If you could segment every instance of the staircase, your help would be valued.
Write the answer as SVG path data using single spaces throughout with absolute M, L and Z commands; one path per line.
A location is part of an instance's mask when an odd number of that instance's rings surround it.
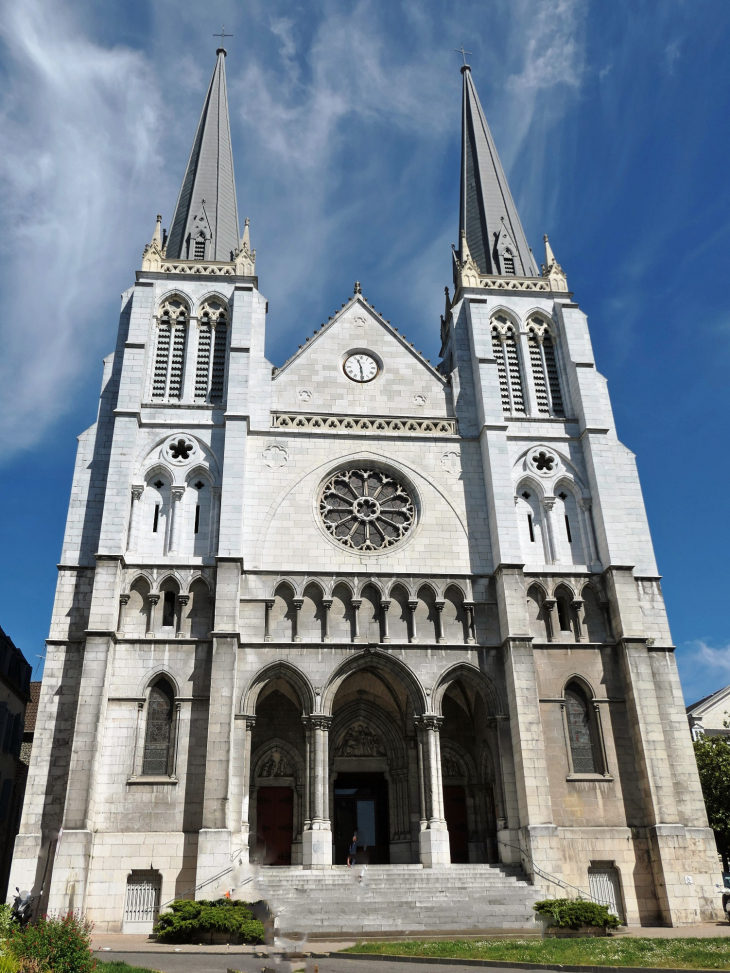
M 520 867 L 508 865 L 452 865 L 447 867 L 426 869 L 417 865 L 343 866 L 312 870 L 295 867 L 260 868 L 256 887 L 268 904 L 274 919 L 274 932 L 279 936 L 306 934 L 308 940 L 340 939 L 356 937 L 431 936 L 495 934 L 504 937 L 540 934 L 531 905 L 540 898 L 540 891 L 526 880 Z

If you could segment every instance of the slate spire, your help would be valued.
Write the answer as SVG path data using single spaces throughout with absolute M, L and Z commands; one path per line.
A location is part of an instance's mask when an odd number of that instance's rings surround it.
M 525 276 L 539 276 L 537 265 L 530 250 L 490 131 L 473 82 L 469 64 L 460 68 L 463 76 L 461 182 L 459 240 L 465 237 L 469 252 L 482 274 L 491 274 Z M 461 261 L 466 255 L 460 253 Z
M 225 72 L 225 48 L 217 49 L 217 59 L 196 133 L 186 171 L 182 184 L 167 244 L 166 253 L 168 259 L 196 259 L 214 261 L 231 261 L 239 248 L 239 229 L 230 133 Z

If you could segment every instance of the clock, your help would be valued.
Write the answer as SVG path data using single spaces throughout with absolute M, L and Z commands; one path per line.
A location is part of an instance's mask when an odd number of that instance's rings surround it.
M 364 353 L 356 353 L 348 357 L 344 364 L 344 370 L 346 375 L 354 381 L 362 383 L 369 382 L 377 376 L 379 369 L 378 362 L 371 356 Z

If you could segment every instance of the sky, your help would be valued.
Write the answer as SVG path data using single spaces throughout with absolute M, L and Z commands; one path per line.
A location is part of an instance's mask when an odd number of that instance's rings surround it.
M 589 321 L 599 370 L 607 377 L 621 440 L 636 453 L 687 703 L 730 682 L 730 634 L 727 559 L 729 518 L 715 501 L 729 477 L 728 394 L 730 315 L 726 294 L 730 220 L 730 68 L 730 4 L 725 0 L 243 0 L 22 0 L 0 0 L 0 548 L 0 623 L 40 673 L 50 617 L 78 434 L 95 420 L 103 356 L 114 348 L 121 292 L 132 284 L 159 211 L 169 226 L 223 24 L 229 34 L 226 66 L 240 218 L 250 217 L 260 288 L 269 301 L 267 356 L 278 365 L 350 295 L 356 278 L 369 300 L 436 361 L 444 285 L 451 285 L 450 243 L 457 243 L 461 77 L 459 47 L 463 44 L 529 240 L 538 256 L 545 232 Z

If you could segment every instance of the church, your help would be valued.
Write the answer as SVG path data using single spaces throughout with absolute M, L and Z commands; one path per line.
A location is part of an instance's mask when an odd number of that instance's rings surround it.
M 100 932 L 150 932 L 157 911 L 175 897 L 268 899 L 281 932 L 483 931 L 534 928 L 532 904 L 538 897 L 581 897 L 607 903 L 627 924 L 685 925 L 718 917 L 719 862 L 705 812 L 635 459 L 617 436 L 605 378 L 597 371 L 586 319 L 547 240 L 541 269 L 530 249 L 467 64 L 463 73 L 459 237 L 440 327 L 440 362 L 433 366 L 351 281 L 326 323 L 314 323 L 291 359 L 275 366 L 265 358 L 267 298 L 259 288 L 248 220 L 239 224 L 226 92 L 225 49 L 219 49 L 169 232 L 158 221 L 131 287 L 123 293 L 116 348 L 105 360 L 97 420 L 79 439 L 27 791 L 9 885 L 33 890 L 41 910 L 82 909 Z

